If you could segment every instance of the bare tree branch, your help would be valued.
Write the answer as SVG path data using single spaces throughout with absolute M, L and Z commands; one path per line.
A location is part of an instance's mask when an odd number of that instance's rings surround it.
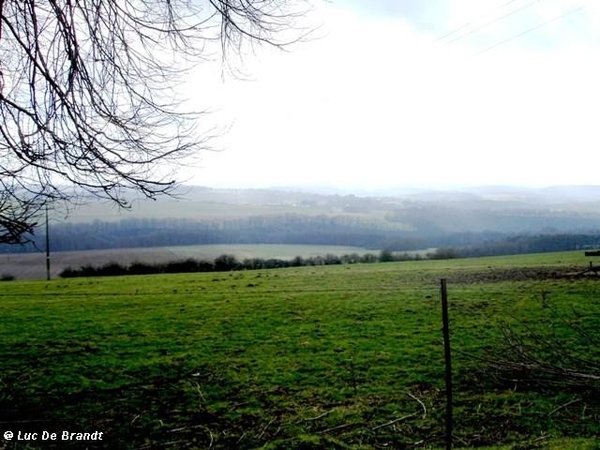
M 176 182 L 174 175 L 179 162 L 207 145 L 197 126 L 202 113 L 184 112 L 181 100 L 174 88 L 186 70 L 207 57 L 207 45 L 219 41 L 222 53 L 242 52 L 243 42 L 263 43 L 280 47 L 293 40 L 285 36 L 300 12 L 293 10 L 290 0 L 0 0 L 0 181 L 5 192 L 0 192 L 0 242 L 21 242 L 19 236 L 31 232 L 41 205 L 49 199 L 70 200 L 78 191 L 109 199 L 121 206 L 128 206 L 126 192 L 135 191 L 149 197 L 172 192 Z

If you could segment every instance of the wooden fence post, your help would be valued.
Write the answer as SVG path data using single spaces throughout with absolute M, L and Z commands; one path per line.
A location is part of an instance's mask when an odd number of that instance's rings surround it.
M 45 235 L 46 257 L 46 272 L 48 282 L 51 278 L 50 271 L 50 248 L 49 227 L 48 206 L 46 203 L 45 208 L 45 229 L 46 237 Z
M 446 279 L 441 279 L 441 289 L 442 311 L 443 330 L 445 361 L 445 374 L 446 396 L 446 449 L 449 450 L 452 448 L 452 424 L 453 418 L 452 379 L 451 354 L 449 324 L 447 293 L 447 288 Z

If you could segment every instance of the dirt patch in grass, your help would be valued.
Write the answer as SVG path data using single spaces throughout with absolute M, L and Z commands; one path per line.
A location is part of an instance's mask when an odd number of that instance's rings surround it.
M 580 267 L 568 267 L 532 267 L 510 268 L 489 268 L 478 270 L 474 270 L 470 269 L 462 271 L 455 271 L 448 277 L 448 281 L 454 283 L 468 284 L 475 283 L 487 283 L 513 281 L 536 281 L 562 279 L 571 279 L 583 277 L 588 275 L 583 274 L 584 269 Z M 591 278 L 598 278 L 600 281 L 600 276 L 591 275 Z

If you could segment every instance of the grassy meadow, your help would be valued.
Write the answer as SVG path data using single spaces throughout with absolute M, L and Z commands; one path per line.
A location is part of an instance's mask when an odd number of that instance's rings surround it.
M 557 377 L 525 378 L 498 370 L 491 362 L 507 357 L 515 348 L 506 337 L 524 337 L 520 345 L 560 342 L 540 349 L 541 357 L 564 365 L 598 357 L 597 331 L 600 327 L 600 280 L 594 277 L 573 278 L 566 275 L 589 265 L 582 252 L 509 257 L 312 267 L 237 272 L 37 281 L 16 281 L 0 283 L 0 437 L 5 430 L 103 432 L 103 441 L 77 443 L 0 441 L 0 449 L 70 448 L 317 449 L 443 448 L 445 400 L 439 278 L 448 279 L 454 380 L 455 447 L 509 449 L 599 449 L 595 440 L 600 436 L 600 404 L 598 379 L 574 386 Z

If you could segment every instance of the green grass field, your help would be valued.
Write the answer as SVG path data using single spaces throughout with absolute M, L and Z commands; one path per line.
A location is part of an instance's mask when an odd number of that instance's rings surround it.
M 597 341 L 582 339 L 575 329 L 595 337 L 600 324 L 600 279 L 563 278 L 562 274 L 589 264 L 582 252 L 511 257 L 316 267 L 221 273 L 59 280 L 48 282 L 17 281 L 0 283 L 0 431 L 103 432 L 103 441 L 79 442 L 0 440 L 0 449 L 71 448 L 326 449 L 443 448 L 444 368 L 438 279 L 448 279 L 455 393 L 455 446 L 503 449 L 599 449 L 600 405 L 598 380 L 582 386 L 569 386 L 550 379 L 517 380 L 498 373 L 484 360 L 507 356 L 505 331 L 559 339 L 568 355 L 599 360 Z

